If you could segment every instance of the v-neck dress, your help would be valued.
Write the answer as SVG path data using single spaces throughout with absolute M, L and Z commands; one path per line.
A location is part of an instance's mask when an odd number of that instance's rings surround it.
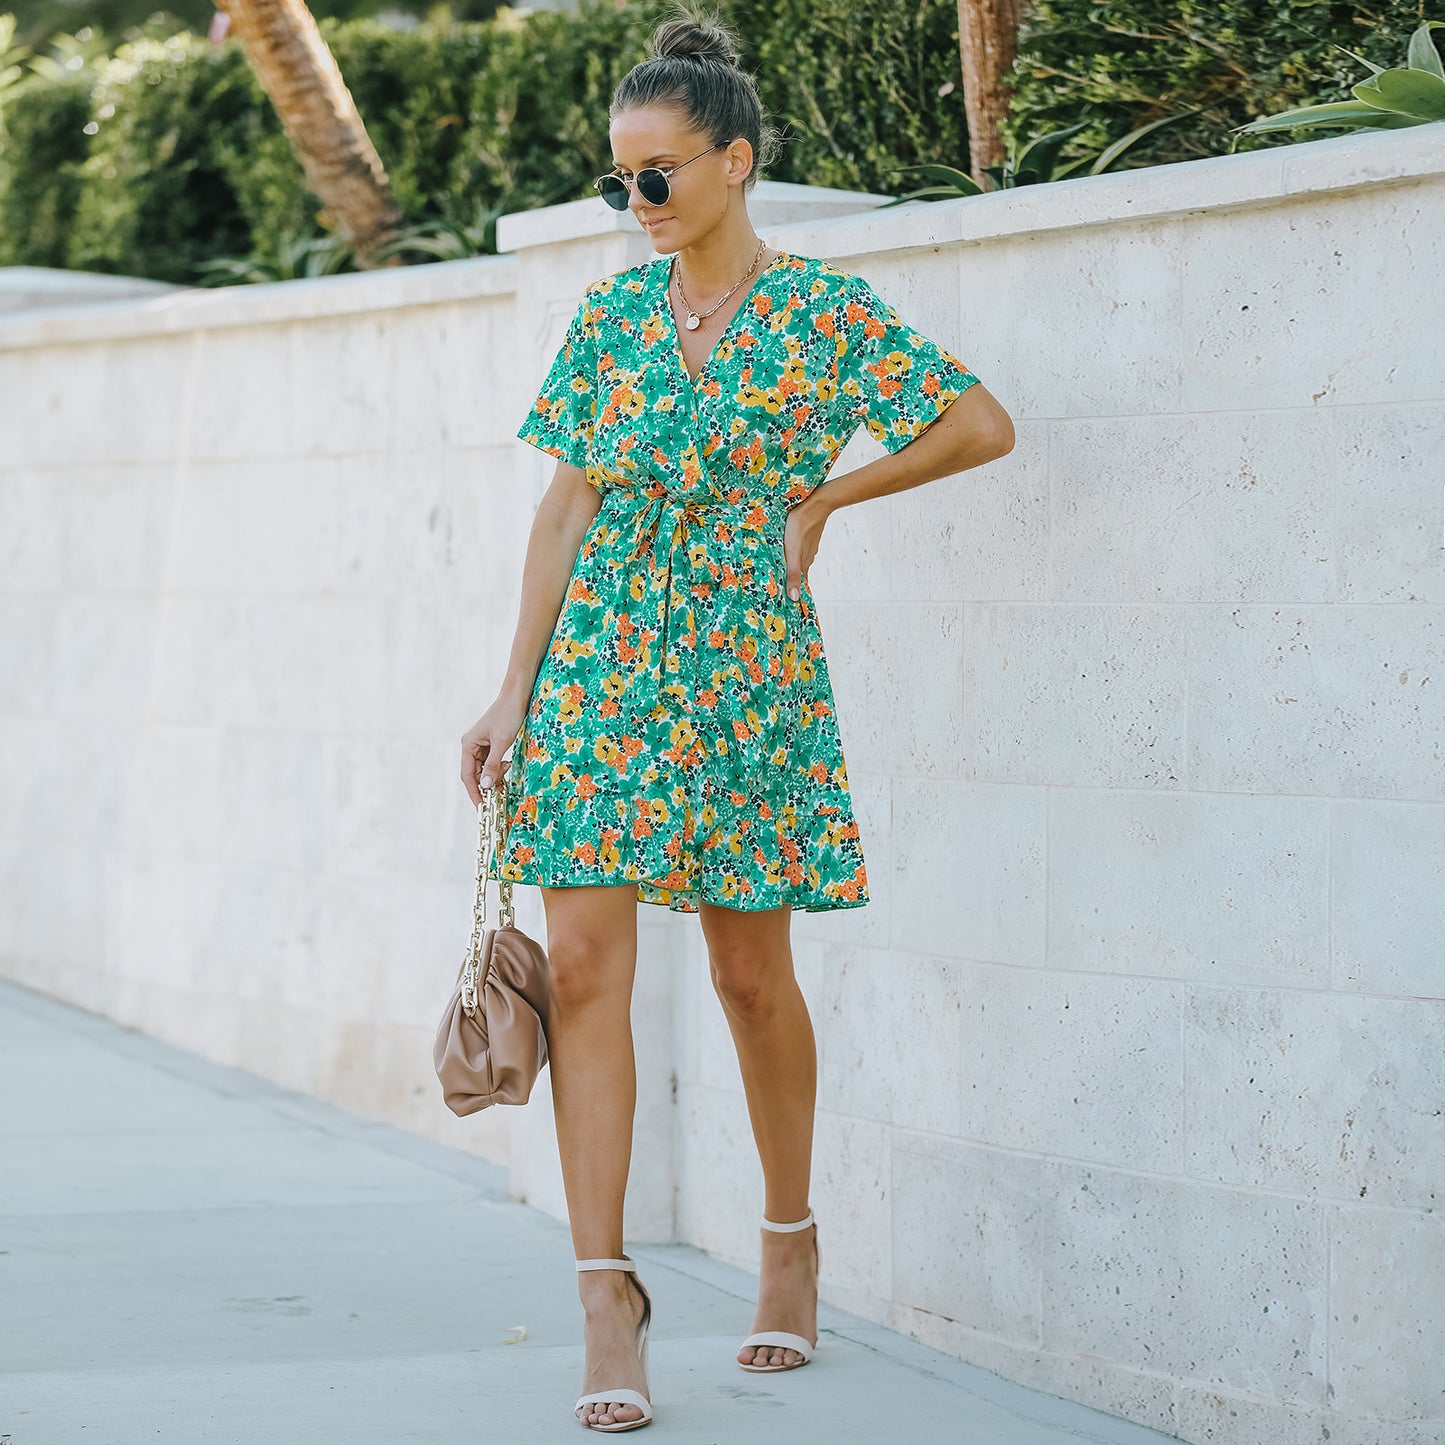
M 662 255 L 589 284 L 518 437 L 585 471 L 602 502 L 583 539 L 509 765 L 506 835 L 490 876 L 533 885 L 634 884 L 638 900 L 696 913 L 700 901 L 751 911 L 785 906 L 820 912 L 866 904 L 867 877 L 817 611 L 805 578 L 796 601 L 787 596 L 783 538 L 787 512 L 819 486 L 860 424 L 893 453 L 919 435 L 977 378 L 955 355 L 906 324 L 866 281 L 819 259 L 783 253 L 762 268 L 695 379 L 688 375 L 667 294 L 671 256 Z

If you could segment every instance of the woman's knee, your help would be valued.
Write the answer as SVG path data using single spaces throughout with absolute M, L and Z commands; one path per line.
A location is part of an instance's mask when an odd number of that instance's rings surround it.
M 737 1017 L 754 1019 L 771 1015 L 788 992 L 796 987 L 790 957 L 761 955 L 754 950 L 724 948 L 710 952 L 711 977 L 716 993 L 727 1011 Z
M 549 988 L 554 1001 L 566 1007 L 608 1000 L 629 1004 L 636 959 L 635 893 L 631 913 L 615 895 L 619 890 L 603 887 L 544 889 L 547 908 L 547 945 Z

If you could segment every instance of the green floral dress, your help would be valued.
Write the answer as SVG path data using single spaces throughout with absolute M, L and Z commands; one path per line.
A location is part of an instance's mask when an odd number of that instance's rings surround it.
M 696 913 L 699 900 L 750 911 L 789 905 L 811 912 L 856 907 L 868 902 L 867 880 L 818 617 L 805 579 L 797 602 L 787 596 L 783 538 L 787 512 L 820 484 L 861 423 L 890 451 L 902 449 L 978 378 L 951 353 L 903 323 L 866 281 L 819 259 L 783 253 L 762 269 L 695 380 L 686 371 L 667 295 L 671 256 L 660 256 L 589 284 L 518 436 L 585 471 L 602 503 L 583 540 L 509 766 L 507 835 L 491 876 L 534 885 L 635 884 L 638 900 Z

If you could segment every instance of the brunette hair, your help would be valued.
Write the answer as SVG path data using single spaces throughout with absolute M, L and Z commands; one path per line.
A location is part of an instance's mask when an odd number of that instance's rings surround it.
M 662 21 L 651 35 L 648 58 L 633 66 L 616 87 L 609 110 L 609 117 L 634 108 L 652 105 L 674 107 L 692 127 L 717 143 L 745 138 L 753 148 L 753 167 L 744 182 L 744 192 L 752 190 L 761 168 L 776 159 L 780 135 L 766 118 L 753 77 L 738 64 L 742 51 L 735 33 L 716 11 L 704 13 L 687 0 L 678 0 L 674 17 Z

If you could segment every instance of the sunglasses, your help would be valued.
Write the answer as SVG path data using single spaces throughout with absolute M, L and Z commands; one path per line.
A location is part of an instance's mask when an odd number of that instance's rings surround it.
M 648 204 L 659 206 L 665 204 L 670 198 L 669 176 L 675 171 L 712 152 L 728 145 L 730 141 L 720 141 L 687 161 L 666 168 L 646 167 L 637 172 L 631 184 L 614 171 L 595 178 L 593 185 L 607 204 L 618 211 L 628 208 L 631 186 L 635 184 L 639 193 Z

